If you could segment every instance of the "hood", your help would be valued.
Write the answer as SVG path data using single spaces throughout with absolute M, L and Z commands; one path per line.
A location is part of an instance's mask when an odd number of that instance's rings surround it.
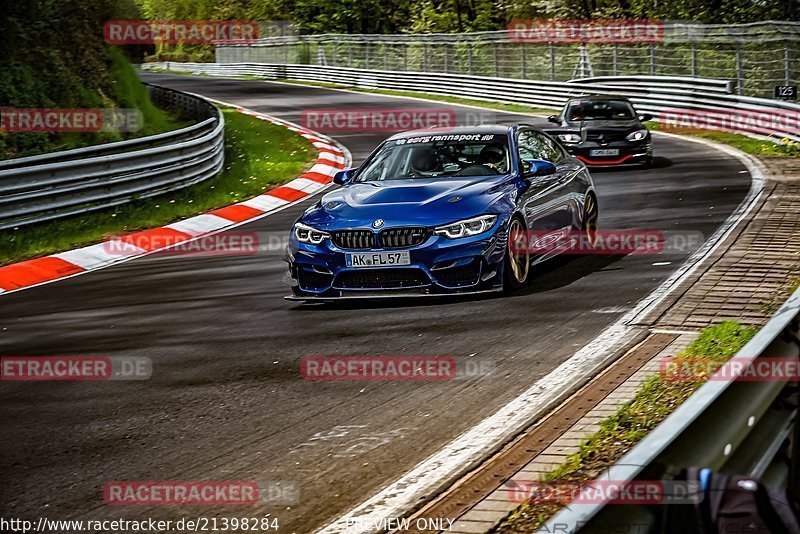
M 516 190 L 516 182 L 511 175 L 496 176 L 395 180 L 376 182 L 360 182 L 348 184 L 323 196 L 319 203 L 306 211 L 300 220 L 323 230 L 360 227 L 369 227 L 375 219 L 384 219 L 384 227 L 412 225 L 434 226 L 486 213 L 495 204 Z
M 643 128 L 638 119 L 632 119 L 630 120 L 597 120 L 574 122 L 568 123 L 568 129 L 575 131 L 586 131 L 595 133 L 608 132 L 618 133 L 627 132 Z
M 625 121 L 577 121 L 565 123 L 563 128 L 548 130 L 544 130 L 550 133 L 571 133 L 588 132 L 597 133 L 606 132 L 615 133 L 630 132 L 644 128 L 637 118 Z

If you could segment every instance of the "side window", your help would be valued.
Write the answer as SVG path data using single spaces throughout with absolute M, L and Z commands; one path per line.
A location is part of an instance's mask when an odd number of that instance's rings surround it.
M 518 142 L 519 157 L 523 160 L 528 159 L 541 159 L 556 163 L 560 161 L 564 158 L 564 154 L 555 142 L 538 132 L 530 130 L 524 130 L 519 133 Z
M 562 149 L 558 145 L 558 144 L 549 137 L 539 134 L 542 138 L 542 141 L 545 147 L 545 151 L 546 157 L 542 158 L 554 163 L 557 163 L 564 159 L 565 155 Z
M 542 159 L 543 149 L 541 141 L 541 137 L 537 136 L 536 133 L 530 130 L 524 130 L 519 133 L 518 140 L 518 146 L 519 156 L 521 160 L 532 159 Z

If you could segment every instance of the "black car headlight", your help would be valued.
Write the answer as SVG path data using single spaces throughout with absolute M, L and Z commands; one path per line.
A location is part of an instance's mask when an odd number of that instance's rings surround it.
M 571 144 L 580 143 L 581 141 L 581 136 L 576 134 L 558 134 L 559 140 L 565 143 Z
M 294 234 L 298 241 L 305 243 L 313 244 L 317 245 L 322 243 L 326 239 L 330 237 L 328 233 L 314 228 L 299 222 L 296 222 L 293 229 Z
M 647 137 L 648 133 L 648 129 L 641 129 L 632 132 L 625 137 L 629 141 L 642 141 Z
M 488 214 L 458 221 L 445 225 L 434 228 L 434 233 L 451 239 L 455 239 L 477 235 L 487 231 L 494 225 L 497 220 L 498 216 L 493 214 Z

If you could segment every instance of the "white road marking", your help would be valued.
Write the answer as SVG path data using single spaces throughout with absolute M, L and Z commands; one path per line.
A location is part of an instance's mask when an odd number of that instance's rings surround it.
M 132 244 L 115 239 L 73 250 L 63 252 L 52 255 L 88 271 L 102 266 L 106 266 L 119 261 L 135 256 L 145 254 L 144 250 Z
M 291 188 L 309 193 L 320 189 L 326 185 L 306 178 L 297 178 L 284 185 Z
M 288 204 L 288 201 L 268 194 L 263 194 L 246 201 L 240 203 L 240 204 L 265 212 L 267 212 Z
M 199 215 L 167 225 L 166 228 L 170 228 L 188 234 L 192 237 L 214 231 L 230 225 L 231 221 L 215 215 L 206 213 Z

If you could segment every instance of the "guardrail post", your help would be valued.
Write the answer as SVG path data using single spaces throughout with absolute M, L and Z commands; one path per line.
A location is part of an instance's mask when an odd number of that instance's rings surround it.
M 526 66 L 526 48 L 524 42 L 522 42 L 521 44 L 520 42 L 521 52 L 521 77 L 524 79 L 528 78 L 527 77 Z
M 408 71 L 408 45 L 404 44 L 402 48 L 403 50 L 403 69 L 404 71 Z
M 784 85 L 791 85 L 791 51 L 790 47 L 791 43 L 787 41 L 784 46 Z
M 365 56 L 365 67 L 366 69 L 370 69 L 370 46 L 369 42 L 364 44 Z
M 650 75 L 656 75 L 655 54 L 655 46 L 652 42 L 649 46 L 649 71 Z
M 744 95 L 744 82 L 743 63 L 741 43 L 737 43 L 736 62 L 737 60 L 737 71 L 738 95 Z
M 352 41 L 348 41 L 348 65 L 349 67 L 353 67 L 353 45 Z
M 427 41 L 424 45 L 422 61 L 422 69 L 420 69 L 424 72 L 428 72 L 428 59 L 429 47 Z
M 697 49 L 696 42 L 692 38 L 691 45 L 691 77 L 698 77 L 697 70 Z
M 388 70 L 388 47 L 387 43 L 383 43 L 382 45 L 383 51 L 383 66 L 384 70 Z
M 494 66 L 495 77 L 499 77 L 499 61 L 498 50 L 498 46 L 495 42 L 495 44 L 493 44 Z
M 618 45 L 615 43 L 612 50 L 612 76 L 618 76 Z
M 467 45 L 468 57 L 468 72 L 471 76 L 474 72 L 473 59 L 473 52 L 472 43 L 468 43 Z
M 550 80 L 555 82 L 556 76 L 556 55 L 554 43 L 548 43 L 550 55 Z
M 444 72 L 446 73 L 448 72 L 449 64 L 449 48 L 447 43 L 443 43 L 444 52 L 444 56 L 443 60 L 444 64 Z

